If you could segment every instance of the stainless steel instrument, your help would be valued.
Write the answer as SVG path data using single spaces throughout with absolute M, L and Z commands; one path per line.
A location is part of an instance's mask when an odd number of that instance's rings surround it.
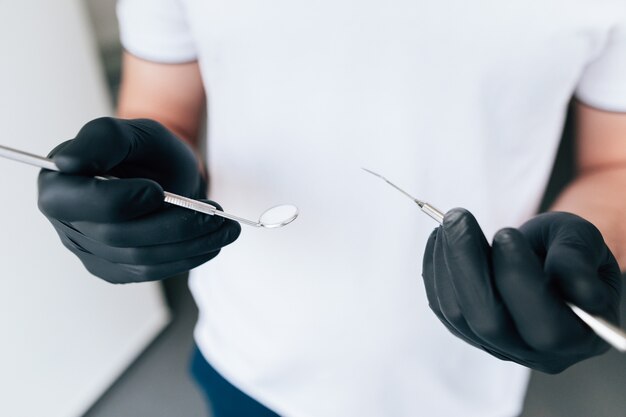
M 620 328 L 607 321 L 601 317 L 590 314 L 574 304 L 567 302 L 568 307 L 601 338 L 611 345 L 617 350 L 621 352 L 626 352 L 626 332 Z M 443 224 L 444 213 L 434 207 L 428 203 L 417 199 L 381 175 L 362 167 L 363 170 L 383 180 L 409 198 L 418 205 L 421 210 L 440 224 Z
M 210 215 L 214 215 L 229 219 L 250 226 L 270 229 L 283 227 L 296 219 L 299 213 L 297 207 L 293 205 L 280 205 L 269 208 L 262 213 L 257 221 L 250 220 L 219 210 L 214 206 L 207 203 L 165 191 L 164 201 L 170 204 Z M 59 168 L 55 164 L 53 160 L 8 147 L 0 145 L 0 157 L 2 157 L 48 170 L 60 172 Z M 94 178 L 101 180 L 114 180 L 118 178 L 108 176 L 95 176 Z

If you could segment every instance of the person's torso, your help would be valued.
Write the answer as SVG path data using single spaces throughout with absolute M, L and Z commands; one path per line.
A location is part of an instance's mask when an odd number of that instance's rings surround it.
M 208 99 L 208 151 L 212 198 L 232 212 L 253 218 L 272 204 L 293 203 L 301 209 L 300 218 L 280 231 L 245 228 L 239 240 L 193 274 L 192 288 L 202 313 L 195 337 L 212 364 L 245 391 L 284 414 L 296 416 L 512 416 L 518 411 L 524 391 L 525 370 L 495 359 L 453 338 L 429 311 L 421 281 L 421 257 L 426 238 L 436 225 L 406 198 L 359 169 L 365 167 L 378 171 L 416 195 L 444 210 L 461 205 L 474 213 L 489 237 L 500 227 L 518 225 L 535 212 L 552 165 L 568 103 L 585 66 L 600 52 L 613 18 L 611 3 L 580 0 L 524 1 L 335 1 L 239 0 L 230 2 L 184 0 L 195 38 Z

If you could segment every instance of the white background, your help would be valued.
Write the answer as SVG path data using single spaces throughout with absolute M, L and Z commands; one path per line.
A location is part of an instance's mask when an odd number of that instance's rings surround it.
M 88 274 L 77 259 L 62 246 L 52 227 L 38 211 L 36 205 L 36 185 L 37 169 L 5 160 L 0 160 L 0 316 L 0 415 L 14 417 L 29 416 L 63 417 L 80 416 L 168 322 L 168 314 L 157 284 L 116 286 L 105 283 Z M 91 119 L 111 112 L 90 29 L 81 3 L 76 0 L 34 0 L 14 1 L 0 0 L 0 143 L 44 155 L 58 143 L 74 136 L 82 124 Z

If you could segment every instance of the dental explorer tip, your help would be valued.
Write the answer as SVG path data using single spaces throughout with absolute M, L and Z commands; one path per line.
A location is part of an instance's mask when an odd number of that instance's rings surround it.
M 412 196 L 402 189 L 381 175 L 374 172 L 365 168 L 361 168 L 371 174 L 380 178 L 386 182 L 394 188 L 409 198 L 419 206 L 421 210 L 440 224 L 443 224 L 444 213 L 427 203 L 423 201 L 419 200 Z
M 422 201 L 417 199 L 393 183 L 385 177 L 373 171 L 363 167 L 361 167 L 361 169 L 381 179 L 405 195 L 412 200 L 421 208 L 423 208 L 426 203 Z
M 381 175 L 374 172 L 364 167 L 361 167 L 362 170 L 380 178 L 384 179 L 385 178 L 381 176 Z

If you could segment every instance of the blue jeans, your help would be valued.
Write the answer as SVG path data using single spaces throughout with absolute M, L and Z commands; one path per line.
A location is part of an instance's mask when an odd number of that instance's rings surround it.
M 204 393 L 212 411 L 214 417 L 279 417 L 279 415 L 264 406 L 238 389 L 221 376 L 206 360 L 196 346 L 194 351 L 191 363 L 191 373 L 198 384 Z

